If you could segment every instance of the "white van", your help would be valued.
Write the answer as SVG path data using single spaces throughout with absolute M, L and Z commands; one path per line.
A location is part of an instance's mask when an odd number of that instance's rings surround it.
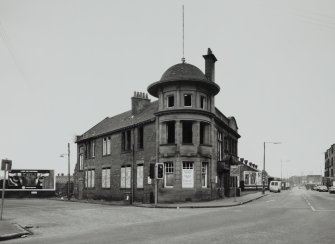
M 270 184 L 270 189 L 269 187 L 270 192 L 281 192 L 281 181 L 271 181 Z

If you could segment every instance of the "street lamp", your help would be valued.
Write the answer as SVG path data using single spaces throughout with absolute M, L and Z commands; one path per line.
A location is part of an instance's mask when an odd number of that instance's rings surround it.
M 63 157 L 68 156 L 68 179 L 67 194 L 68 199 L 69 201 L 71 197 L 70 194 L 70 181 L 71 183 L 70 178 L 70 143 L 68 143 L 68 153 L 66 154 L 61 154 L 60 157 Z
M 264 196 L 265 192 L 265 147 L 266 149 L 265 145 L 268 144 L 281 144 L 281 142 L 264 142 L 263 160 L 263 167 L 262 182 L 262 193 Z

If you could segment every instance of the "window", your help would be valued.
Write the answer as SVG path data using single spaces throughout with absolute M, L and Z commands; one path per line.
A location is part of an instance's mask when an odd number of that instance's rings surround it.
M 207 109 L 207 105 L 206 98 L 205 96 L 201 96 L 200 99 L 200 107 L 203 109 Z
M 208 186 L 207 182 L 208 180 L 208 163 L 206 162 L 202 162 L 201 175 L 201 182 L 202 188 L 207 188 Z
M 81 152 L 79 155 L 79 170 L 83 170 L 83 155 Z
M 94 181 L 95 177 L 95 170 L 93 169 L 89 169 L 85 171 L 85 187 L 88 188 L 94 188 L 95 180 Z
M 173 187 L 174 183 L 174 166 L 173 162 L 165 162 L 164 165 L 165 168 L 164 173 L 164 187 L 171 188 Z
M 137 168 L 137 188 L 143 188 L 143 165 L 138 165 Z
M 223 136 L 222 132 L 219 132 L 218 130 L 217 137 L 218 137 L 217 140 L 218 140 L 217 144 L 217 148 L 218 156 L 217 156 L 219 161 L 223 160 Z
M 110 136 L 108 137 L 103 138 L 103 156 L 108 155 L 112 154 L 111 153 L 111 138 Z
M 127 131 L 122 132 L 121 149 L 123 151 L 130 151 L 131 149 L 131 130 L 127 130 Z
M 210 144 L 209 139 L 209 128 L 210 128 L 209 124 L 201 122 L 200 125 L 200 144 L 208 144 L 206 145 Z
M 168 96 L 167 97 L 167 107 L 170 107 L 168 108 L 173 107 L 174 107 L 174 96 L 172 95 Z
M 175 142 L 175 122 L 173 121 L 171 121 L 166 123 L 167 127 L 167 143 L 170 144 L 174 144 Z
M 193 129 L 192 131 L 193 122 L 189 121 L 183 121 L 182 124 L 182 143 L 187 144 L 192 144 L 193 140 Z
M 188 106 L 188 107 L 192 106 L 192 95 L 190 94 L 184 94 L 184 106 Z
M 183 162 L 182 175 L 182 188 L 193 188 L 194 186 L 194 175 L 193 166 L 193 162 Z
M 138 147 L 139 149 L 143 149 L 144 145 L 144 131 L 142 126 L 138 128 Z
M 110 176 L 111 169 L 109 168 L 102 168 L 102 188 L 110 188 L 110 178 L 111 174 Z
M 125 167 L 121 167 L 121 180 L 120 187 L 123 188 L 130 188 L 131 172 L 131 167 L 129 166 L 123 166 Z

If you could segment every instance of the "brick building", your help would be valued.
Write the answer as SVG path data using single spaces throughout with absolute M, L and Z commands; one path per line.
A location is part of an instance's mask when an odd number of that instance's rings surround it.
M 334 177 L 334 171 L 335 151 L 335 144 L 332 144 L 330 148 L 326 150 L 325 155 L 325 167 L 324 176 L 327 177 Z
M 75 196 L 79 198 L 89 198 L 119 200 L 123 199 L 125 193 L 133 193 L 134 201 L 149 202 L 153 200 L 155 181 L 150 178 L 150 164 L 163 163 L 164 167 L 164 175 L 163 180 L 158 180 L 158 202 L 187 201 L 197 201 L 215 199 L 229 194 L 231 179 L 229 175 L 230 164 L 238 164 L 237 155 L 237 142 L 239 138 L 238 128 L 234 117 L 226 117 L 215 105 L 215 97 L 220 91 L 219 85 L 215 83 L 215 66 L 216 58 L 208 48 L 208 54 L 203 56 L 205 60 L 205 74 L 198 68 L 190 64 L 183 62 L 170 67 L 162 76 L 160 80 L 148 86 L 148 93 L 159 100 L 151 102 L 147 94 L 135 92 L 131 100 L 131 110 L 115 116 L 106 118 L 83 134 L 77 137 L 78 159 L 75 170 Z
M 330 148 L 326 150 L 325 155 L 325 161 L 324 166 L 325 164 L 324 177 L 323 184 L 329 186 L 331 186 L 333 181 L 335 181 L 335 175 L 334 177 L 335 169 L 335 144 L 332 144 Z

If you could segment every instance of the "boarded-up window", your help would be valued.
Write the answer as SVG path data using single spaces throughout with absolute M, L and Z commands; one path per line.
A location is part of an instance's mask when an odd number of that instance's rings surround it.
M 110 168 L 103 168 L 102 171 L 102 188 L 110 188 L 110 170 L 111 172 Z
M 165 166 L 164 173 L 164 186 L 167 187 L 173 187 L 174 183 L 174 166 L 173 162 L 165 162 L 164 165 Z
M 137 168 L 137 188 L 143 188 L 143 165 L 138 165 Z
M 94 188 L 95 180 L 95 171 L 94 169 L 90 169 L 85 171 L 85 187 L 88 188 Z
M 130 188 L 131 180 L 131 167 L 129 166 L 125 167 L 121 167 L 121 178 L 120 187 L 123 188 Z
M 182 188 L 193 188 L 194 186 L 194 177 L 193 162 L 183 162 L 182 175 Z

